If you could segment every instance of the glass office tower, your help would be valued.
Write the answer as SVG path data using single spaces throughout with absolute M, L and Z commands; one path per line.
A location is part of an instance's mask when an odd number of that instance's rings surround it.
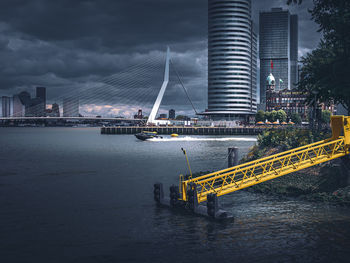
M 259 44 L 260 66 L 260 101 L 262 104 L 266 103 L 266 89 L 265 80 L 271 72 L 276 78 L 276 90 L 291 89 L 295 88 L 298 80 L 298 71 L 297 67 L 298 53 L 298 19 L 297 15 L 291 15 L 288 10 L 284 10 L 281 8 L 272 8 L 271 11 L 265 12 L 260 12 L 259 23 Z

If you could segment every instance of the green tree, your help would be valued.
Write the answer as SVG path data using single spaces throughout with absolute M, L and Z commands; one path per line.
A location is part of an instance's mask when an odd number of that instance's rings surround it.
M 190 118 L 188 116 L 182 115 L 177 115 L 175 119 L 178 120 L 187 120 Z
M 271 121 L 270 119 L 271 117 L 271 113 L 266 111 L 264 116 L 265 120 L 264 121 L 266 120 Z
M 312 102 L 315 96 L 319 101 L 324 102 L 332 100 L 336 103 L 341 103 L 347 109 L 350 115 L 350 36 L 349 32 L 350 24 L 350 1 L 346 0 L 314 0 L 314 6 L 311 12 L 312 18 L 319 26 L 319 31 L 323 33 L 323 37 L 317 48 L 302 58 L 303 67 L 301 71 L 301 79 L 298 84 L 299 90 L 309 93 L 308 103 Z
M 270 112 L 270 117 L 269 121 L 271 122 L 275 122 L 277 119 L 277 111 L 273 110 Z
M 259 110 L 256 114 L 256 120 L 257 122 L 262 121 L 264 122 L 265 120 L 265 112 L 261 110 Z
M 282 110 L 278 110 L 277 112 L 277 116 L 276 116 L 279 121 L 281 122 L 285 122 L 287 118 L 287 115 L 285 111 L 281 109 Z
M 331 114 L 332 116 L 331 111 L 327 110 L 323 110 L 321 116 L 321 122 L 324 124 L 329 124 L 330 122 L 331 116 Z
M 301 124 L 302 120 L 299 114 L 297 113 L 292 113 L 290 117 L 291 121 L 295 123 L 296 124 Z

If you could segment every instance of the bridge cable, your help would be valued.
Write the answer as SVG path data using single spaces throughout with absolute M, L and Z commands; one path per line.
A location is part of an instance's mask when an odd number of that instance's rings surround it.
M 175 71 L 175 72 L 180 83 L 183 89 L 184 90 L 187 97 L 190 102 L 192 107 L 196 114 L 198 114 L 198 113 L 195 108 L 192 102 L 186 89 L 184 86 L 182 81 L 174 65 L 174 64 L 170 58 L 170 62 Z

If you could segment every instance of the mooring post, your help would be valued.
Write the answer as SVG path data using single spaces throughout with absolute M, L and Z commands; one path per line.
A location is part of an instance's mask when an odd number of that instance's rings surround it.
M 187 191 L 187 195 L 188 199 L 187 204 L 188 204 L 187 208 L 195 212 L 197 207 L 198 207 L 198 201 L 197 196 L 196 185 L 192 183 L 191 182 L 188 186 Z
M 170 206 L 173 207 L 177 206 L 178 205 L 179 193 L 179 187 L 174 185 L 173 184 L 170 188 Z
M 207 213 L 209 217 L 216 218 L 219 210 L 218 203 L 217 195 L 215 194 L 208 194 L 207 197 Z
M 228 168 L 238 165 L 238 148 L 236 147 L 232 147 L 228 148 Z
M 163 186 L 162 183 L 155 183 L 154 186 L 154 199 L 158 204 L 162 203 L 162 202 L 164 198 Z

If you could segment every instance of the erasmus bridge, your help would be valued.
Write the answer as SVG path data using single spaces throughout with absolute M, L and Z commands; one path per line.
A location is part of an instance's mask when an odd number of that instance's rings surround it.
M 180 98 L 184 105 L 190 104 L 196 114 L 197 112 L 182 81 L 180 76 L 173 63 L 170 56 L 170 47 L 167 48 L 164 64 L 164 55 L 155 55 L 150 59 L 142 63 L 129 67 L 125 70 L 109 76 L 96 80 L 89 84 L 83 84 L 81 87 L 69 90 L 62 88 L 62 94 L 47 100 L 59 104 L 62 109 L 62 101 L 66 98 L 74 98 L 79 100 L 79 108 L 80 116 L 62 116 L 62 110 L 59 116 L 29 116 L 25 113 L 31 108 L 26 106 L 25 112 L 12 112 L 10 117 L 1 117 L 0 121 L 44 121 L 48 120 L 79 121 L 121 121 L 152 124 L 156 124 L 157 115 L 163 99 L 172 99 L 173 95 L 178 99 Z M 147 119 L 134 118 L 132 115 L 138 112 L 139 109 L 143 109 L 143 112 L 148 112 L 149 114 Z M 168 86 L 172 86 L 172 94 L 167 95 L 166 91 Z M 98 112 L 102 110 L 103 114 Z

